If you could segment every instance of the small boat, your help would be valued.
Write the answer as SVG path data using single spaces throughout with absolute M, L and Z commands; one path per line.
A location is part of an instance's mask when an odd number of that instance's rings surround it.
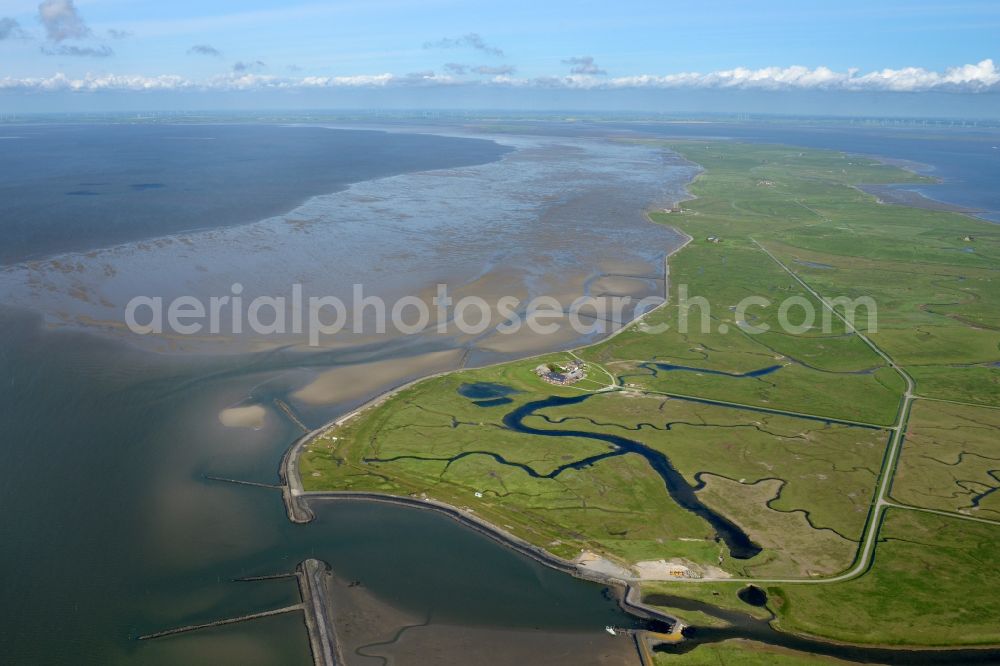
M 611 635 L 613 636 L 617 636 L 617 631 L 615 627 L 608 625 L 610 626 L 605 626 L 605 631 Z

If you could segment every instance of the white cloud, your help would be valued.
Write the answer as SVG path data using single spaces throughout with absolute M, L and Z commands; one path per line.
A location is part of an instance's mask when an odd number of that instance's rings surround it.
M 50 91 L 65 91 L 94 92 L 107 90 L 128 91 L 159 90 L 179 90 L 194 87 L 182 77 L 169 75 L 153 77 L 130 75 L 88 75 L 82 78 L 70 78 L 60 73 L 50 77 L 17 79 L 8 77 L 0 79 L 0 90 L 25 90 L 45 92 Z
M 375 75 L 365 75 L 330 77 L 306 77 L 300 80 L 300 86 L 307 88 L 346 87 L 385 87 L 392 84 L 397 77 L 391 74 L 386 73 Z
M 570 72 L 571 74 L 590 75 L 603 75 L 607 73 L 596 64 L 592 56 L 578 56 L 563 60 L 563 64 L 567 64 L 572 65 Z
M 563 80 L 568 87 L 591 87 L 700 88 L 778 90 L 817 90 L 923 92 L 929 91 L 976 92 L 1000 90 L 1000 72 L 992 60 L 987 59 L 978 63 L 949 68 L 942 73 L 914 67 L 899 69 L 885 69 L 860 75 L 857 70 L 837 72 L 826 67 L 809 68 L 798 66 L 782 68 L 774 67 L 759 69 L 738 68 L 708 73 L 685 73 L 656 76 L 645 75 L 614 78 L 605 82 L 590 78 L 572 77 Z
M 495 76 L 511 76 L 515 71 L 515 67 L 510 65 L 489 66 L 485 65 L 473 67 L 471 71 L 477 74 Z
M 222 57 L 221 51 L 211 45 L 205 44 L 197 44 L 188 49 L 187 54 L 203 55 L 217 57 Z
M 48 44 L 41 47 L 41 52 L 47 55 L 106 58 L 114 55 L 114 51 L 106 44 L 83 46 L 63 43 L 68 40 L 72 41 L 89 39 L 95 35 L 79 14 L 73 0 L 43 0 L 38 6 L 38 19 L 44 27 Z M 112 39 L 123 39 L 131 34 L 126 31 L 111 29 L 105 34 Z
M 499 48 L 486 42 L 478 33 L 468 33 L 456 38 L 445 38 L 432 42 L 426 42 L 423 46 L 424 49 L 443 48 L 449 49 L 454 48 L 470 48 L 490 55 L 499 56 L 503 56 L 504 52 Z
M 84 57 L 109 57 L 114 55 L 114 51 L 106 45 L 102 45 L 95 47 L 68 45 L 62 44 L 52 48 L 46 47 L 42 47 L 42 52 L 48 55 Z
M 0 18 L 0 40 L 25 37 L 26 35 L 16 20 L 8 17 Z
M 237 61 L 232 68 L 234 72 L 241 73 L 256 71 L 266 68 L 266 64 L 260 60 L 254 61 Z
M 997 89 L 1000 85 L 1000 72 L 991 59 L 987 59 L 978 63 L 949 68 L 943 73 L 928 71 L 921 68 L 906 68 L 898 70 L 885 69 L 852 79 L 851 83 L 864 89 L 869 88 L 899 91 L 923 90 L 938 88 L 969 90 Z
M 45 28 L 48 39 L 55 42 L 60 42 L 67 39 L 81 39 L 91 35 L 91 31 L 80 16 L 72 0 L 45 0 L 38 5 L 39 19 Z
M 705 73 L 692 72 L 661 75 L 638 75 L 611 78 L 589 74 L 574 74 L 556 77 L 518 78 L 503 74 L 487 80 L 462 78 L 457 71 L 441 74 L 422 72 L 400 75 L 390 73 L 343 76 L 281 77 L 242 71 L 204 80 L 194 80 L 174 75 L 152 76 L 130 75 L 89 75 L 79 78 L 70 78 L 63 74 L 39 78 L 0 78 L 0 90 L 93 92 L 110 90 L 127 91 L 158 90 L 283 90 L 337 88 L 380 88 L 394 86 L 453 86 L 534 87 L 595 90 L 641 88 L 678 89 L 789 90 L 920 92 L 932 91 L 962 93 L 1000 92 L 1000 71 L 991 59 L 950 68 L 940 72 L 918 68 L 886 69 L 865 73 L 854 70 L 838 72 L 825 67 L 810 68 L 798 66 L 755 69 L 741 68 Z

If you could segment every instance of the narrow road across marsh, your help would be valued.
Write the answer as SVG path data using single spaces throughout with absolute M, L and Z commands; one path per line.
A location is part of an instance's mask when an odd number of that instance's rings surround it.
M 894 425 L 889 428 L 891 435 L 864 532 L 854 565 L 845 572 L 832 577 L 809 579 L 758 580 L 756 582 L 790 583 L 830 583 L 846 581 L 861 575 L 869 568 L 873 557 L 885 510 L 893 505 L 888 497 L 905 433 L 905 428 L 914 397 L 915 382 L 896 362 L 893 358 L 859 330 L 824 297 L 756 240 L 751 238 L 752 242 L 785 272 L 843 323 L 849 331 L 853 332 L 870 348 L 885 361 L 887 365 L 903 378 L 906 385 Z

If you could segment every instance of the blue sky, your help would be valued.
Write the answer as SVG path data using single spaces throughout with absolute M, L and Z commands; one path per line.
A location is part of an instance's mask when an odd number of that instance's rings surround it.
M 384 99 L 393 105 L 449 104 L 468 105 L 561 103 L 578 99 L 599 107 L 601 99 L 656 106 L 683 94 L 726 99 L 720 104 L 734 108 L 762 97 L 838 97 L 838 105 L 854 99 L 869 106 L 890 92 L 889 106 L 913 107 L 900 96 L 924 95 L 929 112 L 949 100 L 952 105 L 982 111 L 1000 104 L 1000 2 L 797 1 L 745 2 L 481 2 L 370 0 L 365 2 L 82 0 L 3 0 L 0 4 L 0 107 L 43 107 L 168 104 L 174 98 L 178 107 L 241 99 L 243 105 L 317 104 Z

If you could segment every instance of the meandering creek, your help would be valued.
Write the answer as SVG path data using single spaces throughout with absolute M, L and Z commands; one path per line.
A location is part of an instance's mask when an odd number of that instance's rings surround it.
M 705 505 L 695 494 L 699 487 L 688 482 L 676 469 L 666 455 L 635 440 L 617 435 L 559 428 L 537 428 L 524 423 L 543 409 L 580 404 L 591 397 L 593 393 L 569 397 L 551 396 L 542 400 L 527 402 L 513 409 L 503 417 L 503 425 L 516 432 L 547 437 L 567 437 L 588 439 L 604 442 L 612 447 L 610 451 L 561 465 L 548 473 L 540 474 L 527 464 L 510 461 L 496 452 L 484 451 L 466 451 L 446 459 L 415 456 L 399 456 L 391 458 L 371 458 L 370 462 L 388 462 L 404 459 L 455 461 L 468 456 L 483 455 L 493 458 L 498 463 L 519 468 L 535 478 L 555 478 L 568 469 L 580 470 L 606 459 L 628 454 L 635 454 L 643 457 L 654 471 L 660 476 L 669 495 L 679 506 L 699 516 L 708 522 L 728 548 L 732 557 L 738 559 L 750 559 L 762 551 L 741 528 L 732 521 Z M 458 391 L 466 397 L 475 397 L 482 394 L 462 387 L 475 385 L 463 385 Z
M 637 441 L 616 435 L 550 427 L 540 428 L 525 424 L 530 418 L 542 418 L 552 427 L 560 422 L 539 413 L 546 409 L 576 405 L 592 398 L 594 393 L 568 397 L 554 396 L 525 403 L 505 414 L 502 421 L 506 427 L 516 432 L 544 437 L 564 437 L 583 438 L 605 442 L 612 447 L 610 451 L 564 464 L 547 473 L 541 474 L 527 464 L 508 460 L 498 453 L 484 450 L 473 450 L 442 458 L 407 456 L 367 459 L 373 462 L 387 462 L 406 459 L 442 461 L 456 461 L 469 456 L 488 456 L 500 464 L 519 468 L 534 478 L 555 478 L 568 469 L 583 469 L 608 458 L 629 454 L 641 455 L 661 478 L 670 497 L 681 507 L 701 517 L 711 525 L 736 559 L 747 559 L 761 552 L 761 548 L 741 529 L 726 517 L 706 506 L 697 496 L 701 484 L 691 484 L 675 469 L 667 456 Z M 774 630 L 769 619 L 757 619 L 745 612 L 724 609 L 711 604 L 671 595 L 655 594 L 643 598 L 646 603 L 681 610 L 702 612 L 727 624 L 721 627 L 691 626 L 685 629 L 685 641 L 676 645 L 659 647 L 660 651 L 678 654 L 689 652 L 701 645 L 732 639 L 746 639 L 814 654 L 867 663 L 929 665 L 934 664 L 992 664 L 1000 661 L 1000 650 L 911 650 L 844 645 Z M 458 389 L 459 394 L 478 404 L 502 399 L 508 402 L 517 391 L 501 383 L 462 384 Z M 767 594 L 763 588 L 749 584 L 738 592 L 738 598 L 749 606 L 764 608 L 767 604 Z

